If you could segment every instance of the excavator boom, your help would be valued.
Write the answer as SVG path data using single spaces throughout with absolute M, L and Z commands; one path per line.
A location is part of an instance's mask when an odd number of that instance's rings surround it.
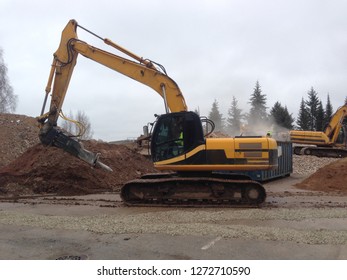
M 58 49 L 55 53 L 46 90 L 46 95 L 45 102 L 51 90 L 51 85 L 54 79 L 54 84 L 51 104 L 49 112 L 44 115 L 45 101 L 41 113 L 41 119 L 48 118 L 51 123 L 55 124 L 59 116 L 76 62 L 78 53 L 109 68 L 150 87 L 160 94 L 164 100 L 167 114 L 169 111 L 174 112 L 187 111 L 187 106 L 184 98 L 176 82 L 169 77 L 164 71 L 164 73 L 155 67 L 153 62 L 139 57 L 108 39 L 102 39 L 105 43 L 130 56 L 138 60 L 137 62 L 116 55 L 94 47 L 78 39 L 76 31 L 77 27 L 79 26 L 75 20 L 71 20 L 63 30 L 60 45 Z

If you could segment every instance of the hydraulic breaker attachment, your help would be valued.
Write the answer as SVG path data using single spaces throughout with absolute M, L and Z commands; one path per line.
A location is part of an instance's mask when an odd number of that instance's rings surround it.
M 76 140 L 65 132 L 57 127 L 47 126 L 49 125 L 44 125 L 41 130 L 39 136 L 42 144 L 54 146 L 60 148 L 76 157 L 77 157 L 95 167 L 99 167 L 111 172 L 114 171 L 110 167 L 100 161 L 99 158 L 100 154 L 98 153 L 96 154 L 92 152 L 85 149 L 82 143 Z

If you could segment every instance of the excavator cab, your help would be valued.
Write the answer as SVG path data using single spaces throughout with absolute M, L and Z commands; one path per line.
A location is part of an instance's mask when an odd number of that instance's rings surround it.
M 200 118 L 196 113 L 190 111 L 186 112 L 179 112 L 160 115 L 153 130 L 151 144 L 151 150 L 152 160 L 155 162 L 166 160 L 183 155 L 205 142 L 204 137 L 203 130 Z

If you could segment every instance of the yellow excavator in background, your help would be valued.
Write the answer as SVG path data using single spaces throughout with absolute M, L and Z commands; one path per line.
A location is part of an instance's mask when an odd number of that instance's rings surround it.
M 177 84 L 166 73 L 164 67 L 150 60 L 141 58 L 118 45 L 108 39 L 104 39 L 79 25 L 75 20 L 70 20 L 63 31 L 60 44 L 54 55 L 41 114 L 38 118 L 40 126 L 40 139 L 43 144 L 59 147 L 94 166 L 111 171 L 111 168 L 101 162 L 98 155 L 85 149 L 81 142 L 57 126 L 57 121 L 62 111 L 62 106 L 75 65 L 78 54 L 82 55 L 150 87 L 160 94 L 164 101 L 166 113 L 158 116 L 155 122 L 151 135 L 151 154 L 154 165 L 158 170 L 167 171 L 156 174 L 149 174 L 126 183 L 121 189 L 121 196 L 126 205 L 148 205 L 209 206 L 258 205 L 265 201 L 266 194 L 265 190 L 261 184 L 242 175 L 231 175 L 226 171 L 268 170 L 276 168 L 278 160 L 277 142 L 273 139 L 266 137 L 213 138 L 205 138 L 202 121 L 197 114 L 188 110 L 183 96 Z M 92 46 L 77 38 L 77 26 L 85 30 L 134 60 L 128 59 Z M 49 111 L 45 113 L 45 108 L 53 82 L 53 89 Z
M 336 158 L 347 157 L 347 104 L 342 106 L 334 113 L 324 131 L 304 131 L 294 130 L 290 131 L 290 138 L 293 143 L 297 144 L 294 148 L 294 153 L 298 155 L 311 155 L 319 157 L 334 157 Z

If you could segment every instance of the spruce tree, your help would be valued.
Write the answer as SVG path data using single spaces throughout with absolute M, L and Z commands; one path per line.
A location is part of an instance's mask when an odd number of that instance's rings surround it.
M 257 81 L 252 95 L 251 95 L 249 103 L 251 104 L 250 112 L 249 113 L 248 118 L 248 122 L 249 126 L 256 126 L 268 120 L 268 116 L 266 110 L 267 109 L 266 105 L 266 101 L 267 99 L 265 94 L 262 94 L 261 88 L 259 82 L 260 81 Z
M 281 128 L 292 129 L 294 120 L 291 114 L 289 114 L 287 107 L 283 107 L 280 102 L 277 101 L 271 109 L 270 111 L 270 115 L 273 120 L 275 123 L 275 129 L 277 130 L 281 130 Z
M 316 123 L 315 130 L 318 131 L 323 131 L 324 128 L 325 112 L 321 101 L 319 101 L 319 102 L 316 115 Z
M 234 95 L 233 97 L 231 105 L 228 111 L 227 126 L 227 132 L 231 135 L 235 136 L 240 134 L 240 130 L 242 118 L 243 118 L 242 111 L 238 106 L 238 102 Z
M 295 120 L 293 116 L 289 112 L 287 108 L 287 106 L 285 106 L 284 109 L 284 114 L 283 127 L 289 129 L 293 129 L 294 127 L 294 122 Z
M 197 107 L 194 111 L 196 114 L 200 116 L 200 109 L 198 108 Z
M 210 112 L 208 118 L 214 122 L 215 126 L 215 131 L 223 131 L 223 119 L 222 115 L 219 110 L 219 106 L 217 100 L 215 99 L 212 105 L 211 111 Z
M 324 124 L 323 130 L 324 128 L 327 124 L 328 124 L 330 120 L 332 115 L 333 115 L 333 109 L 332 105 L 330 101 L 330 97 L 328 93 L 327 97 L 327 101 L 325 109 Z
M 309 113 L 305 103 L 304 99 L 302 98 L 300 106 L 299 113 L 297 121 L 297 125 L 299 129 L 304 130 L 309 130 Z
M 319 103 L 319 100 L 317 92 L 311 86 L 311 90 L 308 93 L 308 99 L 305 103 L 307 106 L 308 116 L 309 114 L 308 123 L 308 130 L 313 131 L 316 129 L 317 115 Z

